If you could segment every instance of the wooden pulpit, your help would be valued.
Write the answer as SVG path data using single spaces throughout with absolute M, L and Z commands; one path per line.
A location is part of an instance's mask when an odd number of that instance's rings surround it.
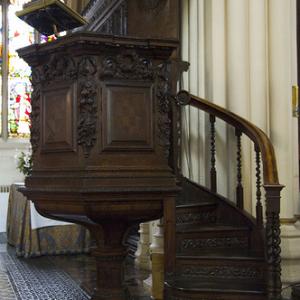
M 97 242 L 97 246 L 92 253 L 96 257 L 98 272 L 97 287 L 92 299 L 101 299 L 124 300 L 126 292 L 122 280 L 122 264 L 127 251 L 122 242 L 126 231 L 134 224 L 160 218 L 164 215 L 166 227 L 174 218 L 174 200 L 178 192 L 172 159 L 172 145 L 174 138 L 176 124 L 173 119 L 175 114 L 170 92 L 172 79 L 169 59 L 178 46 L 175 40 L 145 39 L 125 37 L 117 37 L 92 33 L 76 33 L 47 44 L 35 45 L 19 50 L 19 54 L 32 68 L 32 91 L 31 140 L 33 151 L 33 170 L 31 175 L 26 178 L 26 186 L 22 192 L 33 201 L 37 210 L 46 217 L 73 222 L 84 225 L 91 231 Z

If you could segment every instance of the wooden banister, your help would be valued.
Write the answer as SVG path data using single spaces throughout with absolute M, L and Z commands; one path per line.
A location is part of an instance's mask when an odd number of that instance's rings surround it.
M 260 151 L 262 156 L 263 166 L 263 176 L 265 185 L 278 185 L 279 183 L 275 155 L 273 146 L 271 142 L 267 136 L 263 131 L 253 124 L 245 119 L 217 105 L 206 100 L 190 94 L 185 91 L 180 91 L 177 96 L 177 101 L 181 104 L 190 104 L 190 105 L 208 113 L 222 120 L 236 128 L 238 128 L 244 134 L 248 136 L 258 147 Z
M 264 230 L 265 234 L 266 261 L 267 263 L 267 280 L 268 300 L 277 300 L 281 299 L 281 283 L 280 232 L 280 194 L 283 186 L 279 184 L 275 153 L 273 146 L 269 138 L 263 131 L 253 124 L 245 119 L 221 107 L 206 100 L 190 94 L 186 91 L 180 91 L 175 98 L 178 105 L 189 105 L 194 107 L 209 114 L 211 123 L 213 123 L 211 132 L 212 158 L 212 168 L 215 173 L 215 130 L 214 126 L 215 118 L 221 119 L 235 128 L 237 140 L 237 159 L 238 163 L 237 186 L 237 207 L 243 210 L 243 194 L 241 168 L 241 136 L 243 134 L 253 141 L 256 154 L 256 162 L 257 214 L 257 224 L 258 230 Z M 260 174 L 260 159 L 262 162 L 263 186 L 265 190 L 265 199 L 266 203 L 265 216 L 266 223 L 263 229 L 263 218 L 260 189 L 261 185 Z M 216 192 L 216 187 L 211 190 L 212 194 Z

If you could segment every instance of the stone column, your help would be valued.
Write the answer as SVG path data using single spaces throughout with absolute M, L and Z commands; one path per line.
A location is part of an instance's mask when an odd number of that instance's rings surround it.
M 252 0 L 228 0 L 226 4 L 227 19 L 227 49 L 226 53 L 227 65 L 227 108 L 231 111 L 249 120 L 250 114 L 250 83 L 249 38 L 249 3 Z M 234 130 L 229 127 L 228 154 L 228 165 L 233 167 L 229 170 L 229 193 L 230 199 L 235 199 L 235 190 L 231 187 L 235 187 L 237 182 L 236 175 L 236 156 L 231 154 L 236 152 L 236 139 Z M 251 143 L 246 137 L 242 143 L 242 173 L 247 174 L 251 168 Z M 252 207 L 251 198 L 251 176 L 243 176 L 243 181 L 245 209 L 251 213 Z
M 296 4 L 295 0 L 273 0 L 269 2 L 269 69 L 270 91 L 270 135 L 276 152 L 280 182 L 286 187 L 282 190 L 281 213 L 281 232 L 282 280 L 284 287 L 300 281 L 300 229 L 294 217 L 296 211 L 296 207 L 295 203 L 299 202 L 298 175 L 298 142 L 296 137 L 297 129 L 297 119 L 293 118 L 291 101 L 292 95 L 292 86 L 295 82 L 296 55 L 293 48 L 296 40 L 295 30 Z
M 152 242 L 150 246 L 150 251 L 152 266 L 152 272 L 149 278 L 144 281 L 144 287 L 149 290 L 154 300 L 159 300 L 163 299 L 164 279 L 164 241 L 163 224 L 162 220 L 157 220 L 154 225 L 154 233 L 152 238 Z
M 151 223 L 141 223 L 139 232 L 140 234 L 140 239 L 138 244 L 138 248 L 135 254 L 136 257 L 135 260 L 136 265 L 142 269 L 147 270 L 151 270 L 150 251 L 149 228 Z

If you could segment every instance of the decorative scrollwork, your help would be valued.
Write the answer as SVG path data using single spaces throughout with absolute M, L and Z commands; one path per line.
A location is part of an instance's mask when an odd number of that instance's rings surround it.
M 159 139 L 160 137 L 159 143 L 164 149 L 164 153 L 166 158 L 168 158 L 170 154 L 170 148 L 171 142 L 170 144 L 171 132 L 171 119 L 170 117 L 171 109 L 170 94 L 171 96 L 170 79 L 170 64 L 166 63 L 159 65 L 156 69 L 156 95 L 158 102 L 158 110 L 159 112 L 158 119 Z
M 179 214 L 176 217 L 176 224 L 178 225 L 183 224 L 187 224 L 187 223 L 191 224 L 196 223 L 214 223 L 216 220 L 216 214 L 217 213 L 208 211 L 208 212 L 191 213 Z
M 90 56 L 84 56 L 79 62 L 78 66 L 78 70 L 79 76 L 91 76 L 97 73 L 97 67 L 96 60 L 94 57 Z
M 36 85 L 34 83 L 34 88 L 32 93 L 31 98 L 32 111 L 30 115 L 31 124 L 30 131 L 31 131 L 30 140 L 32 148 L 33 154 L 35 154 L 39 146 L 40 136 L 40 88 Z
M 256 267 L 246 266 L 247 267 L 240 266 L 236 267 L 227 265 L 225 266 L 194 266 L 184 267 L 181 273 L 183 277 L 196 277 L 223 278 L 246 279 L 263 279 L 263 274 L 262 269 Z
M 152 65 L 151 60 L 141 57 L 134 51 L 129 51 L 129 52 L 121 54 L 115 57 L 109 56 L 104 58 L 102 62 L 102 69 L 100 72 L 100 78 L 128 79 L 138 79 L 142 80 L 147 79 L 151 80 L 154 78 L 155 70 Z
M 181 249 L 193 249 L 212 248 L 232 248 L 236 247 L 241 248 L 247 248 L 248 246 L 248 238 L 246 237 L 228 237 L 226 238 L 219 238 L 197 239 L 184 239 L 181 244 Z
M 78 144 L 82 146 L 86 158 L 90 155 L 91 148 L 92 149 L 96 142 L 97 113 L 97 89 L 95 81 L 89 80 L 85 80 L 81 82 L 80 87 L 79 115 L 78 128 Z

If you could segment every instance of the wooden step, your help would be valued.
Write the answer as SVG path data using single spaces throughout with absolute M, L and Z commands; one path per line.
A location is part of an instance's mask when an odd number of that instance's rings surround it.
M 292 300 L 300 300 L 300 285 L 296 285 L 298 286 L 293 287 L 292 296 Z
M 217 210 L 216 212 L 217 204 L 213 201 L 206 201 L 206 202 L 191 204 L 181 205 L 176 207 L 176 225 L 182 226 L 183 225 L 192 225 L 190 224 L 196 225 L 209 224 L 216 223 L 217 219 Z
M 176 231 L 176 248 L 177 254 L 184 253 L 188 254 L 198 252 L 211 250 L 212 251 L 224 249 L 232 249 L 230 250 L 239 249 L 250 249 L 249 229 L 246 227 L 237 227 L 220 225 L 210 226 L 191 226 L 183 225 L 181 226 L 177 226 Z
M 208 279 L 214 280 L 225 279 L 237 280 L 250 282 L 263 283 L 265 280 L 266 265 L 263 257 L 250 257 L 239 255 L 238 257 L 214 256 L 176 256 L 176 274 L 180 274 L 181 278 L 191 278 L 199 280 Z
M 169 300 L 266 300 L 267 298 L 264 292 L 265 287 L 263 284 L 253 283 L 235 280 L 236 281 L 230 280 L 196 280 L 192 278 L 177 278 L 173 281 L 165 283 L 166 293 L 166 299 Z
M 244 260 L 242 259 L 252 260 L 250 259 L 264 261 L 264 254 L 249 250 L 250 249 L 242 249 L 236 248 L 238 249 L 215 249 L 217 250 L 213 251 L 210 249 L 203 250 L 190 253 L 188 255 L 184 255 L 178 254 L 177 256 L 178 258 L 185 257 L 189 257 L 193 258 L 202 257 L 205 259 L 225 259 L 223 260 L 234 258 Z

